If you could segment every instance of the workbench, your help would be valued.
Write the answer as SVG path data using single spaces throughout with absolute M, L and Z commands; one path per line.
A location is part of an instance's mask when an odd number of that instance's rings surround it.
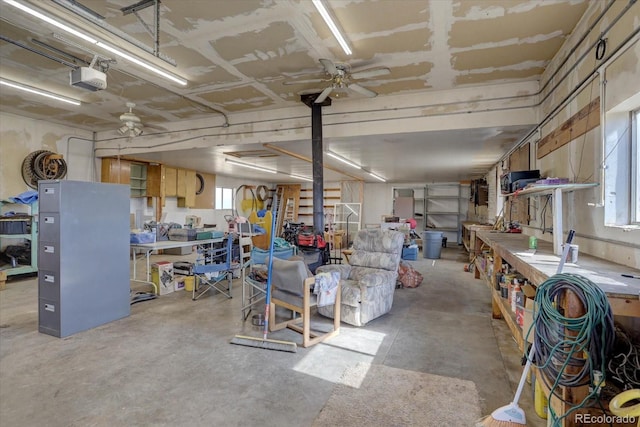
M 156 296 L 158 293 L 158 289 L 156 284 L 151 281 L 150 256 L 152 252 L 160 250 L 193 246 L 209 246 L 213 249 L 213 245 L 224 241 L 225 237 L 219 237 L 221 238 L 206 239 L 202 240 L 184 241 L 169 240 L 165 241 L 159 241 L 152 243 L 131 243 L 130 246 L 133 265 L 133 271 L 131 281 L 153 285 Z M 146 261 L 146 280 L 138 280 L 136 275 L 137 255 L 139 253 L 143 253 Z
M 462 241 L 465 248 L 469 254 L 469 259 L 470 261 L 474 259 L 474 257 L 478 255 L 475 245 L 476 239 L 476 234 L 478 230 L 493 229 L 493 225 L 489 224 L 484 224 L 472 221 L 464 221 L 461 223 L 462 227 Z
M 560 257 L 554 254 L 553 243 L 538 240 L 538 249 L 530 250 L 528 246 L 529 235 L 499 232 L 492 230 L 477 230 L 476 240 L 473 244 L 476 251 L 481 254 L 485 249 L 493 258 L 493 271 L 498 272 L 504 260 L 534 285 L 538 286 L 556 273 L 560 262 Z M 609 301 L 614 316 L 640 317 L 640 280 L 629 277 L 623 277 L 622 274 L 636 276 L 640 273 L 632 268 L 588 255 L 580 253 L 577 263 L 564 263 L 562 273 L 578 274 L 590 280 L 604 291 Z M 525 331 L 519 326 L 508 302 L 495 287 L 495 274 L 489 275 L 489 262 L 483 262 L 479 256 L 475 261 L 475 277 L 483 279 L 492 291 L 492 318 L 504 318 L 521 350 L 525 351 Z M 584 387 L 562 390 L 568 402 L 579 402 L 584 394 Z M 565 414 L 569 404 L 554 398 L 551 403 L 558 414 Z M 562 425 L 567 427 L 578 425 L 568 420 Z

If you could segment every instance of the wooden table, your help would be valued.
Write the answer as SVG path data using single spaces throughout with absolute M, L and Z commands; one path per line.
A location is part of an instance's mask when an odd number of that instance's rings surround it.
M 639 271 L 626 266 L 585 254 L 580 253 L 577 264 L 565 263 L 562 273 L 570 273 L 582 275 L 598 285 L 606 294 L 609 299 L 614 315 L 640 317 L 640 280 L 631 278 L 623 277 L 622 274 L 638 275 Z M 521 234 L 501 233 L 488 230 L 479 230 L 476 236 L 494 251 L 494 257 L 503 259 L 511 265 L 532 283 L 538 285 L 556 273 L 561 258 L 554 254 L 553 246 L 547 242 L 538 240 L 538 249 L 532 254 L 528 248 L 528 236 Z
M 471 261 L 481 251 L 480 248 L 475 246 L 476 238 L 476 234 L 478 230 L 493 229 L 493 225 L 489 224 L 484 224 L 472 221 L 462 221 L 462 241 L 465 248 L 469 254 L 469 260 Z
M 553 244 L 538 240 L 538 250 L 528 250 L 528 235 L 504 233 L 491 230 L 479 230 L 476 234 L 476 247 L 483 245 L 491 249 L 493 256 L 493 271 L 499 271 L 503 260 L 507 262 L 534 285 L 540 285 L 556 273 L 560 262 L 560 257 L 554 254 Z M 622 265 L 581 253 L 576 264 L 565 263 L 562 272 L 578 274 L 589 279 L 604 291 L 609 301 L 614 315 L 640 318 L 640 280 L 621 276 L 622 274 L 639 275 L 638 271 Z M 476 260 L 475 278 L 483 278 L 492 291 L 492 314 L 494 318 L 504 318 L 523 353 L 525 344 L 522 330 L 516 321 L 509 304 L 494 287 L 495 275 L 491 277 L 481 268 L 483 264 Z M 560 390 L 566 402 L 553 398 L 551 402 L 555 412 L 559 415 L 566 414 L 572 402 L 580 402 L 588 392 L 588 386 L 580 387 L 564 387 Z M 566 300 L 568 305 L 565 313 L 566 317 L 578 317 L 584 313 L 581 308 L 575 310 L 576 304 L 571 304 L 572 293 L 568 293 Z M 572 417 L 568 417 L 561 425 L 568 427 L 577 426 Z M 543 375 L 541 371 L 534 369 L 539 375 Z M 548 389 L 545 394 L 549 395 Z

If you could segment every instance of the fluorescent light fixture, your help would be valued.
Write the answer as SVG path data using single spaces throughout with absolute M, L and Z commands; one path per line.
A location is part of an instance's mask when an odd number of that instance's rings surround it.
M 336 154 L 330 151 L 326 151 L 327 155 L 348 165 L 357 169 L 362 169 L 362 167 L 348 160 L 343 157 Z
M 61 95 L 56 94 L 46 91 L 21 84 L 16 82 L 10 81 L 4 79 L 0 79 L 0 84 L 38 95 L 46 97 L 63 102 L 78 106 L 80 106 L 81 102 L 77 100 L 70 98 L 65 97 Z
M 135 57 L 107 44 L 77 30 L 52 18 L 47 16 L 40 12 L 14 0 L 3 0 L 4 2 L 17 8 L 33 16 L 59 28 L 64 31 L 102 48 L 120 57 L 145 68 L 152 72 L 177 83 L 183 86 L 187 86 L 187 81 L 161 69 L 141 59 Z
M 369 175 L 380 181 L 385 182 L 386 182 L 386 179 L 371 172 L 367 172 Z
M 310 182 L 313 182 L 313 180 L 307 177 L 302 176 L 293 174 L 289 174 L 287 175 L 293 178 L 299 179 Z
M 33 9 L 32 9 L 25 5 L 17 2 L 13 0 L 4 0 L 4 2 L 13 6 L 17 8 L 57 27 L 65 31 L 93 44 L 95 44 L 99 41 L 66 25 Z
M 351 55 L 352 52 L 346 41 L 338 29 L 321 0 L 311 0 L 338 42 L 342 48 L 346 55 Z
M 181 78 L 175 76 L 152 65 L 142 60 L 130 55 L 116 48 L 110 46 L 102 42 L 97 42 L 96 45 L 118 56 L 145 68 L 165 78 L 173 81 L 183 86 L 187 85 L 187 81 Z
M 264 172 L 276 174 L 278 172 L 277 171 L 259 166 L 240 162 L 233 160 L 229 159 L 225 159 L 225 163 L 226 162 L 230 164 L 238 166 L 252 169 Z

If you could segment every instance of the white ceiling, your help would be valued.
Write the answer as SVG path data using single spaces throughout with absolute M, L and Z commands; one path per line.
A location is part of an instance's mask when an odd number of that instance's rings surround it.
M 62 106 L 2 86 L 0 110 L 98 132 L 101 137 L 115 136 L 126 101 L 136 103 L 134 110 L 145 126 L 144 137 L 163 136 L 163 129 L 189 129 L 192 123 L 207 120 L 217 127 L 226 121 L 232 130 L 238 116 L 300 106 L 300 94 L 320 92 L 326 83 L 294 83 L 298 81 L 326 78 L 318 59 L 325 58 L 348 65 L 354 70 L 388 67 L 390 74 L 357 81 L 361 85 L 377 92 L 380 100 L 475 87 L 495 88 L 508 83 L 537 82 L 548 64 L 586 11 L 588 0 L 324 0 L 352 46 L 353 54 L 347 58 L 330 34 L 310 0 L 161 0 L 159 27 L 159 52 L 177 62 L 174 67 L 62 6 L 65 2 L 83 5 L 103 16 L 108 29 L 150 48 L 155 42 L 145 27 L 153 26 L 153 6 L 126 16 L 119 9 L 136 2 L 129 0 L 32 1 L 20 0 L 155 63 L 188 80 L 186 88 L 166 81 L 122 59 L 109 65 L 107 90 L 91 92 L 68 85 L 70 67 L 55 60 L 61 58 L 81 66 L 93 59 L 92 51 L 109 58 L 109 53 L 65 34 L 71 45 L 55 36 L 63 32 L 1 2 L 0 76 L 82 100 L 82 107 Z M 532 129 L 533 122 L 511 126 L 489 127 L 470 125 L 468 129 L 403 131 L 364 138 L 356 136 L 333 136 L 325 140 L 333 149 L 394 182 L 412 182 L 458 180 L 480 175 Z M 271 179 L 270 175 L 231 166 L 224 162 L 225 152 L 266 148 L 262 143 L 219 145 L 212 142 L 208 146 L 167 152 L 138 152 L 134 155 L 205 172 Z M 311 164 L 283 154 L 282 150 L 311 158 L 310 132 L 296 140 L 274 143 L 278 156 L 245 161 L 274 169 L 310 176 Z M 341 104 L 364 112 L 370 100 L 356 93 L 339 91 L 332 93 L 333 106 Z M 325 170 L 326 180 L 350 179 L 351 174 L 374 183 L 373 179 L 325 158 L 325 163 L 348 174 Z

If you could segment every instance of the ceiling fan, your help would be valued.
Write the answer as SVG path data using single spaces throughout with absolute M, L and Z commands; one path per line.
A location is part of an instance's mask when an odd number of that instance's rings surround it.
M 314 101 L 316 103 L 321 103 L 335 90 L 339 90 L 348 89 L 367 97 L 373 97 L 378 96 L 376 92 L 366 88 L 351 80 L 366 79 L 390 74 L 389 68 L 383 67 L 379 67 L 362 70 L 351 70 L 351 67 L 345 63 L 335 63 L 328 59 L 320 59 L 319 61 L 322 65 L 328 77 L 324 79 L 314 79 L 283 82 L 284 85 L 290 85 L 325 82 L 331 84 L 323 90 Z
M 122 135 L 126 135 L 130 137 L 140 136 L 143 132 L 143 126 L 140 118 L 132 111 L 136 104 L 131 102 L 127 102 L 126 106 L 129 110 L 119 116 L 122 126 L 118 128 L 118 132 Z

